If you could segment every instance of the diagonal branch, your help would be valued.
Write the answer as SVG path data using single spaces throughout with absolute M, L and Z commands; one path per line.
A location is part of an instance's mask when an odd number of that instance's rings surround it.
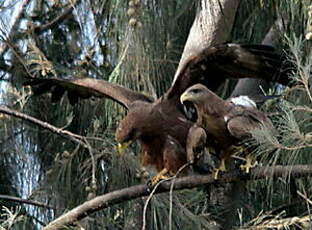
M 93 199 L 86 202 L 69 211 L 48 224 L 43 230 L 53 230 L 62 229 L 66 226 L 71 225 L 94 212 L 104 209 L 112 205 L 135 199 L 149 194 L 149 190 L 147 185 L 138 185 L 115 191 L 102 195 L 98 196 Z M 245 174 L 238 170 L 234 170 L 226 173 L 218 179 L 219 183 L 231 182 L 245 180 L 253 180 L 271 178 L 275 178 L 284 176 L 301 177 L 307 177 L 312 176 L 312 165 L 295 165 L 293 166 L 282 166 L 260 167 L 252 169 L 250 174 Z M 208 184 L 216 183 L 212 175 L 195 175 L 193 176 L 189 176 L 176 179 L 173 188 L 174 190 L 189 189 Z M 171 181 L 160 183 L 155 193 L 169 192 L 171 185 Z
M 34 27 L 34 31 L 37 33 L 42 33 L 49 29 L 51 29 L 57 26 L 65 20 L 71 15 L 74 8 L 72 4 L 70 4 L 62 13 L 49 22 L 45 24 L 40 26 Z
M 18 32 L 10 36 L 10 40 L 14 41 L 18 39 L 25 38 L 26 33 L 27 34 L 31 34 L 33 32 L 37 33 L 35 34 L 40 34 L 48 30 L 48 29 L 52 29 L 56 27 L 67 19 L 72 15 L 72 12 L 74 8 L 72 4 L 69 4 L 62 13 L 50 21 L 42 25 L 36 26 L 33 27 L 27 30 L 22 32 Z
M 41 127 L 59 135 L 68 139 L 74 143 L 78 144 L 84 147 L 84 148 L 89 149 L 90 147 L 83 141 L 85 137 L 75 134 L 69 131 L 58 128 L 46 122 L 44 122 L 40 120 L 28 115 L 9 108 L 5 106 L 0 106 L 0 113 L 6 114 L 18 118 L 25 120 Z
M 17 197 L 6 195 L 1 195 L 0 193 L 0 200 L 6 200 L 8 201 L 20 203 L 33 205 L 38 207 L 42 207 L 50 209 L 54 209 L 54 207 L 47 204 L 45 204 L 41 202 L 25 199 L 24 199 Z

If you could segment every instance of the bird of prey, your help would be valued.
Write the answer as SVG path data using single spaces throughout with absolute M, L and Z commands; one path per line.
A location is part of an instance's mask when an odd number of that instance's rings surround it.
M 217 176 L 219 171 L 226 171 L 226 162 L 235 152 L 237 146 L 247 139 L 251 138 L 251 132 L 256 129 L 265 127 L 273 130 L 273 126 L 269 118 L 262 112 L 257 109 L 255 102 L 245 96 L 241 97 L 232 98 L 228 100 L 224 100 L 218 96 L 202 84 L 195 84 L 187 89 L 181 96 L 180 100 L 182 104 L 187 102 L 192 104 L 196 111 L 196 124 L 190 129 L 187 142 L 188 143 L 187 150 L 188 159 L 192 161 L 197 155 L 203 151 L 204 147 L 209 146 L 213 148 L 221 161 L 219 168 L 216 170 L 215 179 Z M 246 169 L 248 173 L 251 166 L 252 168 L 252 157 L 247 153 L 246 161 L 246 165 L 242 165 L 241 167 Z
M 123 106 L 128 110 L 127 114 L 120 122 L 116 131 L 116 140 L 121 148 L 136 140 L 140 143 L 142 155 L 142 165 L 147 168 L 156 170 L 158 174 L 154 179 L 152 183 L 157 183 L 158 179 L 166 177 L 176 173 L 178 169 L 186 163 L 186 141 L 189 129 L 193 126 L 193 122 L 185 118 L 183 108 L 179 101 L 181 94 L 189 87 L 197 83 L 202 83 L 212 90 L 216 90 L 226 78 L 263 78 L 267 80 L 287 84 L 289 80 L 282 70 L 283 61 L 280 55 L 276 53 L 273 47 L 262 45 L 253 45 L 223 44 L 204 49 L 196 55 L 190 57 L 174 80 L 171 87 L 159 98 L 155 100 L 142 94 L 109 82 L 92 78 L 72 79 L 49 78 L 43 79 L 34 79 L 25 83 L 27 85 L 31 85 L 34 94 L 41 94 L 47 92 L 52 92 L 52 101 L 56 102 L 67 92 L 70 103 L 73 104 L 77 102 L 79 98 L 87 98 L 91 97 L 108 98 L 113 100 Z M 178 147 L 173 147 L 176 143 Z

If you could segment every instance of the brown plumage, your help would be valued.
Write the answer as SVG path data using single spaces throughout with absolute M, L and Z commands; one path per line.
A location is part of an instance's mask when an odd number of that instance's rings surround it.
M 213 147 L 221 160 L 220 170 L 225 170 L 225 161 L 229 159 L 234 152 L 236 146 L 245 140 L 251 137 L 251 132 L 258 128 L 266 127 L 273 130 L 273 125 L 267 116 L 262 112 L 257 109 L 255 103 L 246 97 L 247 98 L 237 98 L 229 100 L 224 100 L 222 99 L 202 84 L 196 84 L 187 89 L 181 96 L 180 100 L 182 104 L 188 102 L 196 109 L 197 119 L 196 123 L 192 129 L 191 127 L 188 138 L 195 140 L 188 140 L 187 143 L 191 146 L 187 146 L 188 154 L 188 159 L 195 158 L 198 153 L 202 151 L 204 141 L 206 146 Z M 251 165 L 250 159 L 247 159 L 246 168 L 248 172 Z M 196 147 L 200 150 L 195 151 Z
M 191 165 L 194 171 L 201 174 L 206 174 L 210 172 L 212 172 L 215 167 L 215 155 L 214 157 L 215 152 L 214 149 L 210 148 L 212 146 L 208 146 L 207 139 L 207 135 L 205 130 L 201 127 L 196 124 L 194 124 L 189 130 L 186 147 L 187 156 L 187 160 Z
M 198 55 L 190 57 L 188 61 L 174 80 L 173 84 L 165 94 L 155 101 L 144 95 L 106 81 L 88 78 L 67 80 L 55 78 L 45 79 L 35 79 L 25 84 L 31 85 L 35 94 L 40 94 L 51 91 L 52 95 L 52 101 L 58 101 L 66 91 L 70 101 L 73 105 L 80 98 L 98 97 L 110 98 L 128 109 L 128 113 L 125 118 L 121 121 L 116 131 L 116 141 L 122 144 L 138 140 L 141 145 L 143 166 L 150 166 L 158 172 L 163 172 L 163 169 L 167 167 L 167 171 L 173 173 L 186 162 L 186 156 L 185 149 L 187 136 L 189 129 L 194 123 L 184 118 L 182 105 L 179 102 L 180 95 L 190 86 L 197 83 L 201 83 L 213 90 L 220 86 L 225 78 L 240 78 L 244 77 L 259 78 L 264 78 L 270 81 L 276 81 L 287 84 L 288 80 L 285 76 L 276 77 L 282 75 L 281 68 L 282 62 L 280 56 L 274 52 L 272 47 L 260 45 L 248 45 L 225 44 L 204 49 Z M 168 137 L 172 138 L 180 146 L 178 151 L 167 151 L 168 145 Z M 173 155 L 172 159 L 182 159 L 169 164 L 168 155 Z

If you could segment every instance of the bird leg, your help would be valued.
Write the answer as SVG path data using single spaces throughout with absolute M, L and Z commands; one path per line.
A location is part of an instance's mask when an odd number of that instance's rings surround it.
M 161 169 L 163 170 L 161 171 L 155 176 L 151 178 L 148 184 L 152 185 L 150 186 L 155 186 L 159 181 L 164 180 L 169 178 L 169 176 L 165 174 L 168 174 L 169 173 L 168 169 L 164 168 L 165 169 Z
M 125 151 L 131 143 L 131 141 L 127 142 L 121 143 L 118 143 L 117 148 L 118 152 L 120 156 L 123 156 Z
M 222 158 L 220 164 L 218 168 L 216 168 L 212 171 L 214 171 L 213 173 L 215 181 L 216 179 L 217 181 L 218 177 L 220 171 L 225 172 L 226 170 L 226 162 L 225 164 L 226 159 L 224 158 Z
M 241 170 L 245 170 L 246 173 L 249 173 L 250 172 L 250 168 L 252 168 L 256 166 L 257 165 L 257 161 L 256 160 L 252 155 L 253 154 L 248 154 L 246 157 L 246 163 L 244 165 L 240 165 Z

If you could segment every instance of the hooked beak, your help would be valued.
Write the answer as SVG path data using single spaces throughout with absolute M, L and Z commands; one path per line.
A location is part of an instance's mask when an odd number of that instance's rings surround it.
M 124 153 L 125 151 L 132 142 L 130 141 L 122 143 L 118 143 L 117 148 L 119 155 L 124 155 Z
M 180 97 L 180 101 L 182 105 L 185 101 L 186 101 L 192 98 L 192 94 L 187 91 L 185 91 Z

